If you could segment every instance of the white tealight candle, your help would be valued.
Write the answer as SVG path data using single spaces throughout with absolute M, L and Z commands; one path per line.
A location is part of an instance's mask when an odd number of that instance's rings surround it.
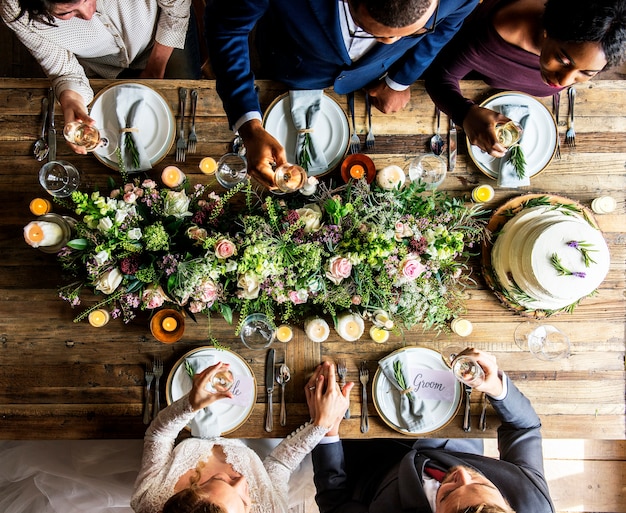
M 451 325 L 451 329 L 458 335 L 464 337 L 469 336 L 473 330 L 473 326 L 471 322 L 467 319 L 457 318 L 452 321 Z
M 277 327 L 276 334 L 276 338 L 281 342 L 286 343 L 290 341 L 293 337 L 293 329 L 288 325 L 284 324 Z
M 24 227 L 24 237 L 26 242 L 33 247 L 48 246 L 53 246 L 59 244 L 63 238 L 63 232 L 61 227 L 55 223 L 43 221 L 33 221 Z
M 305 331 L 308 338 L 314 342 L 320 343 L 325 341 L 328 337 L 330 333 L 330 328 L 328 324 L 324 319 L 320 318 L 312 318 L 305 321 L 304 327 Z
M 171 188 L 176 188 L 183 184 L 186 177 L 184 173 L 178 168 L 174 166 L 167 166 L 163 171 L 161 177 L 163 183 L 166 187 Z
M 607 214 L 613 212 L 617 207 L 616 201 L 613 197 L 609 196 L 603 196 L 595 199 L 591 202 L 591 207 L 594 212 L 598 214 Z
M 403 169 L 396 165 L 390 165 L 377 172 L 376 179 L 377 183 L 382 189 L 391 190 L 396 188 L 400 188 L 404 185 L 406 178 L 405 173 Z
M 345 312 L 337 316 L 337 323 L 336 330 L 340 337 L 347 341 L 356 341 L 363 335 L 365 328 L 363 319 L 359 316 L 350 312 Z

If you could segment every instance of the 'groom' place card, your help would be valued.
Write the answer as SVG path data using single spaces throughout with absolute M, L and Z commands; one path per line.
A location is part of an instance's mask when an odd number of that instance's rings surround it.
M 454 396 L 456 380 L 453 374 L 448 370 L 438 370 L 413 367 L 409 367 L 409 384 L 412 388 L 414 394 L 421 399 L 430 399 L 451 402 L 454 400 Z

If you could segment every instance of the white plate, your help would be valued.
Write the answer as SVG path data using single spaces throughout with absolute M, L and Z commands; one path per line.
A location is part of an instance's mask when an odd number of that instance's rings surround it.
M 394 387 L 387 379 L 379 367 L 376 372 L 372 384 L 372 393 L 375 407 L 382 420 L 393 429 L 402 433 L 410 435 L 419 435 L 431 433 L 445 426 L 456 414 L 461 404 L 462 394 L 462 384 L 457 381 L 454 391 L 454 398 L 452 402 L 429 399 L 423 399 L 427 409 L 426 422 L 420 431 L 410 432 L 401 427 L 392 393 Z M 393 354 L 405 351 L 406 355 L 407 366 L 435 370 L 450 370 L 444 361 L 441 354 L 428 348 L 410 347 L 397 350 Z
M 500 112 L 500 105 L 529 105 L 529 115 L 525 125 L 523 135 L 520 144 L 527 162 L 526 169 L 527 174 L 530 178 L 545 169 L 551 161 L 557 146 L 558 134 L 555 120 L 547 108 L 535 98 L 527 94 L 519 92 L 505 92 L 494 95 L 483 102 L 480 106 Z M 485 174 L 494 179 L 498 178 L 501 159 L 492 157 L 475 146 L 470 144 L 468 139 L 469 155 L 474 162 Z
M 323 94 L 318 116 L 315 125 L 315 131 L 316 143 L 325 148 L 324 153 L 329 166 L 327 170 L 310 175 L 313 176 L 320 176 L 334 169 L 346 154 L 348 147 L 350 131 L 346 114 L 336 101 L 328 96 Z M 288 92 L 275 100 L 268 108 L 265 114 L 263 123 L 266 130 L 285 148 L 287 161 L 295 163 L 295 149 L 297 137 L 297 132 L 293 124 L 290 108 L 290 100 Z
M 168 153 L 173 143 L 176 134 L 175 127 L 175 118 L 165 99 L 156 91 L 147 86 L 137 83 L 123 83 L 113 85 L 100 91 L 92 103 L 90 115 L 96 122 L 96 126 L 100 128 L 118 130 L 118 124 L 115 108 L 115 101 L 119 88 L 126 89 L 141 89 L 145 99 L 136 123 L 141 129 L 139 133 L 152 166 L 161 161 Z M 96 150 L 94 154 L 99 161 L 113 169 L 119 170 L 116 155 L 104 156 Z
M 218 416 L 223 435 L 236 430 L 248 419 L 256 403 L 256 380 L 251 368 L 238 354 L 228 350 L 219 350 L 213 347 L 201 347 L 190 351 L 181 357 L 176 363 L 169 374 L 166 386 L 166 395 L 167 405 L 172 403 L 190 391 L 192 382 L 184 366 L 185 359 L 192 355 L 197 356 L 206 356 L 213 355 L 216 363 L 219 361 L 230 364 L 230 369 L 235 376 L 248 376 L 254 381 L 253 392 L 250 397 L 250 403 L 244 407 L 228 403 L 224 400 L 217 401 L 210 407 Z

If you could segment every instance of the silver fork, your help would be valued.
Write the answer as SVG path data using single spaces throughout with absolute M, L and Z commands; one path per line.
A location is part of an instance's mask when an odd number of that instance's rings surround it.
M 151 386 L 154 376 L 153 372 L 146 370 L 145 373 L 145 382 L 146 380 L 145 389 L 145 394 L 143 412 L 143 424 L 149 424 L 151 419 L 149 405 L 150 407 L 150 394 Z
M 369 371 L 366 366 L 366 362 L 364 360 L 361 364 L 359 371 L 359 378 L 361 385 L 361 422 L 360 429 L 362 433 L 368 432 L 369 428 L 369 424 L 367 406 L 367 384 L 369 380 Z
M 343 390 L 344 385 L 345 387 L 347 372 L 347 367 L 345 359 L 337 359 L 336 363 L 337 373 L 339 377 L 340 382 L 340 386 Z M 350 412 L 348 407 L 344 415 L 345 420 L 350 418 Z
M 574 107 L 576 96 L 576 89 L 571 85 L 568 89 L 568 99 L 569 109 L 568 126 L 565 139 L 565 144 L 571 147 L 575 147 L 576 145 L 575 139 L 574 118 Z
M 159 382 L 160 378 L 163 374 L 163 364 L 160 359 L 156 359 L 153 363 L 153 368 L 152 372 L 154 376 L 155 380 L 154 391 L 154 402 L 152 414 L 153 420 L 157 416 L 160 410 L 160 391 Z
M 180 119 L 179 136 L 177 140 L 176 147 L 176 155 L 175 162 L 185 162 L 186 158 L 186 143 L 184 133 L 184 115 L 186 103 L 187 92 L 187 88 L 179 88 L 179 99 Z
M 366 110 L 368 119 L 368 131 L 365 142 L 366 149 L 371 150 L 374 146 L 375 142 L 375 138 L 373 133 L 371 115 L 371 105 L 369 95 L 367 92 L 365 95 Z
M 553 111 L 555 119 L 557 130 L 557 141 L 555 155 L 556 160 L 561 158 L 560 144 L 559 127 L 559 121 L 560 99 L 560 91 L 553 95 Z
M 190 94 L 191 100 L 191 112 L 192 120 L 190 133 L 188 138 L 187 147 L 187 153 L 191 154 L 195 154 L 196 152 L 197 139 L 195 125 L 196 110 L 197 104 L 198 93 L 196 89 L 192 89 Z
M 347 97 L 348 105 L 352 121 L 352 134 L 350 140 L 350 144 L 349 153 L 355 154 L 360 152 L 360 140 L 356 132 L 355 114 L 354 103 L 354 93 L 348 93 Z

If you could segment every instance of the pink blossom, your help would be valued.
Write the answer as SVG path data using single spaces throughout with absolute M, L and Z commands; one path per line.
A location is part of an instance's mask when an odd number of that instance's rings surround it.
M 338 284 L 344 279 L 349 277 L 351 273 L 352 268 L 352 264 L 349 259 L 344 257 L 338 256 L 333 256 L 329 261 L 329 267 L 326 273 L 326 277 L 334 283 Z
M 191 239 L 195 240 L 202 241 L 206 240 L 208 234 L 206 229 L 196 226 L 192 226 L 187 229 L 187 236 Z
M 292 303 L 297 305 L 306 303 L 308 299 L 308 293 L 305 289 L 301 289 L 297 291 L 293 290 L 289 291 L 288 296 L 289 294 L 289 298 L 292 302 Z
M 135 203 L 137 199 L 137 196 L 134 191 L 128 191 L 130 192 L 126 192 L 123 197 L 124 202 L 129 203 Z
M 235 244 L 231 241 L 225 238 L 224 238 L 217 241 L 215 245 L 215 254 L 217 258 L 222 259 L 226 259 L 236 254 L 236 248 Z
M 147 179 L 142 182 L 142 187 L 149 189 L 153 189 L 157 187 L 157 183 L 153 180 L 149 179 Z
M 211 306 L 217 298 L 218 292 L 218 287 L 213 280 L 209 279 L 205 280 L 198 286 L 194 295 L 196 298 L 205 303 L 210 303 L 206 306 Z
M 417 278 L 426 270 L 426 266 L 423 265 L 420 260 L 416 255 L 410 254 L 400 263 L 400 271 L 402 275 L 407 281 L 411 281 Z
M 191 313 L 199 313 L 209 306 L 204 303 L 200 301 L 191 301 L 188 306 Z
M 161 307 L 166 300 L 166 296 L 162 288 L 160 286 L 156 288 L 149 288 L 143 291 L 142 298 L 142 302 L 144 307 L 149 309 L 153 309 Z

